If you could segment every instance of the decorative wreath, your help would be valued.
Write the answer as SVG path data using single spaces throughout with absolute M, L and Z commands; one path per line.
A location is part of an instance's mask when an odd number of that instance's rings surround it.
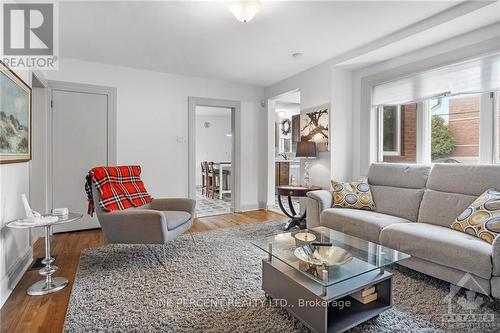
M 281 131 L 283 135 L 288 135 L 291 131 L 291 123 L 290 119 L 284 119 L 281 123 Z

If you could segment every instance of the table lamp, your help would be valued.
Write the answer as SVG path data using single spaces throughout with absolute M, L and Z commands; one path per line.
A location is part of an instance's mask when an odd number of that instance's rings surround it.
M 309 160 L 313 158 L 317 158 L 318 153 L 317 150 L 316 143 L 311 141 L 300 141 L 302 142 L 298 142 L 297 147 L 296 157 L 303 158 L 305 158 L 304 181 L 304 185 L 307 187 L 311 186 L 310 185 L 309 166 Z

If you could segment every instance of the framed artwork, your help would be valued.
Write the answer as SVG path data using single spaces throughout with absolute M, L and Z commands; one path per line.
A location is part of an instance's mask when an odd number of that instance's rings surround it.
M 329 113 L 330 105 L 326 104 L 321 106 L 308 109 L 301 112 L 300 119 L 300 137 L 301 141 L 314 141 L 317 145 L 318 151 L 329 151 Z
M 0 164 L 8 163 L 25 162 L 31 160 L 31 108 L 32 90 L 22 79 L 0 61 Z

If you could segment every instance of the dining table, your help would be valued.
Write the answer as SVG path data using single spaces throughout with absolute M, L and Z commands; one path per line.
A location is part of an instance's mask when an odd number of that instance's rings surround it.
M 214 168 L 219 170 L 218 174 L 220 187 L 219 192 L 219 199 L 222 200 L 224 192 L 225 193 L 231 193 L 231 189 L 229 187 L 227 183 L 227 178 L 223 177 L 224 171 L 228 171 L 227 172 L 229 175 L 231 171 L 231 161 L 221 161 L 217 162 L 213 163 Z M 226 182 L 223 180 L 226 179 Z

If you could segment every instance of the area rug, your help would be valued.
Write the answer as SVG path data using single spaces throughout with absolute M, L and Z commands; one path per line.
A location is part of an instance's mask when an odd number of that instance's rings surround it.
M 261 259 L 266 256 L 251 244 L 251 240 L 280 232 L 281 225 L 276 222 L 258 224 L 194 234 L 194 242 L 188 234 L 164 246 L 129 245 L 87 250 L 82 253 L 73 285 L 64 328 L 64 332 L 310 332 L 307 328 L 274 303 L 267 301 L 261 287 Z M 394 307 L 375 318 L 354 328 L 351 332 L 499 332 L 500 328 L 500 305 L 496 301 L 461 290 L 450 298 L 450 285 L 444 282 L 398 266 L 393 266 L 394 278 Z M 463 314 L 472 315 L 464 322 Z

